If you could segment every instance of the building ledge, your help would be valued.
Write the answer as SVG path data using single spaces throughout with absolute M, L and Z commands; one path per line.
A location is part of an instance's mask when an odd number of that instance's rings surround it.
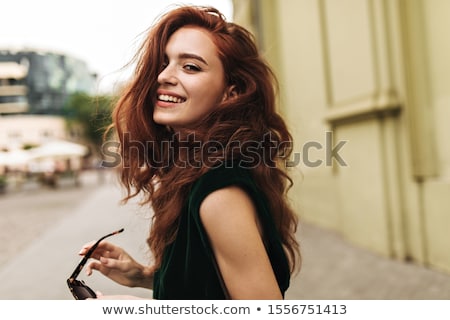
M 14 103 L 0 103 L 0 114 L 4 114 L 19 113 L 27 112 L 29 110 L 29 106 L 28 103 L 18 102 Z
M 360 121 L 369 118 L 395 116 L 401 111 L 401 105 L 397 99 L 392 95 L 381 95 L 377 97 L 371 96 L 367 96 L 357 100 L 340 104 L 337 104 L 331 107 L 327 112 L 324 119 L 329 123 L 333 124 L 341 122 L 349 122 Z
M 23 85 L 8 85 L 4 86 L 0 86 L 0 96 L 23 96 L 27 95 L 28 90 L 27 86 Z

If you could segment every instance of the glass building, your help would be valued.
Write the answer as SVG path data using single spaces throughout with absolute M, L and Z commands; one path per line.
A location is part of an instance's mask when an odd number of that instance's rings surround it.
M 23 113 L 32 114 L 50 114 L 57 115 L 61 114 L 65 103 L 70 94 L 77 92 L 83 92 L 92 93 L 95 87 L 96 75 L 89 71 L 87 64 L 83 61 L 63 54 L 45 51 L 25 50 L 16 51 L 5 49 L 0 49 L 0 115 Z

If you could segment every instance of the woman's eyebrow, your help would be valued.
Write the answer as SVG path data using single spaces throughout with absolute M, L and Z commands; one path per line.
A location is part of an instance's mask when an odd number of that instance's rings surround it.
M 181 53 L 179 56 L 180 59 L 194 59 L 199 61 L 203 63 L 208 66 L 208 64 L 205 60 L 205 59 L 198 55 L 191 53 Z

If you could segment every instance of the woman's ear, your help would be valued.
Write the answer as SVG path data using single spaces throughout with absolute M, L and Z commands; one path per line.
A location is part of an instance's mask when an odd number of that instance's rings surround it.
M 232 86 L 227 87 L 226 91 L 224 93 L 222 101 L 225 101 L 230 98 L 234 98 L 237 97 L 238 93 L 237 94 L 236 86 L 234 85 L 230 85 Z

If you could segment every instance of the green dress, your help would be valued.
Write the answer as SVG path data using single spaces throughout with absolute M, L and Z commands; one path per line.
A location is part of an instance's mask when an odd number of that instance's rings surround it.
M 202 202 L 210 193 L 222 188 L 235 185 L 244 189 L 254 202 L 265 234 L 265 246 L 280 289 L 283 295 L 289 286 L 290 272 L 288 261 L 282 246 L 281 241 L 268 208 L 265 197 L 255 184 L 248 169 L 237 166 L 220 166 L 209 171 L 195 182 L 181 214 L 179 228 L 175 241 L 165 249 L 161 266 L 156 272 L 154 277 L 153 298 L 171 300 L 180 299 L 184 300 L 207 299 L 219 300 L 226 298 L 213 262 L 213 252 L 206 232 L 200 218 L 199 209 Z

